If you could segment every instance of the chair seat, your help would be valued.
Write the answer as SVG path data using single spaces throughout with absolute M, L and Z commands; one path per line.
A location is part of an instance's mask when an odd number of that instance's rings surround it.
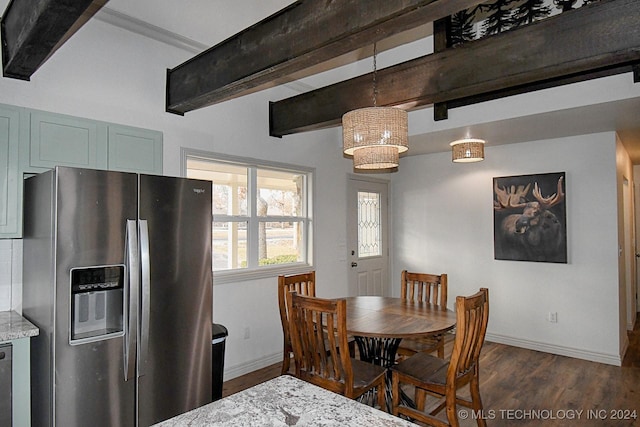
M 362 388 L 374 382 L 381 376 L 385 374 L 386 370 L 385 368 L 377 365 L 352 358 L 351 360 L 354 380 L 354 388 Z
M 411 377 L 416 381 L 427 383 L 443 385 L 446 383 L 446 378 L 449 362 L 434 356 L 421 352 L 393 366 L 391 369 L 397 371 L 403 375 Z

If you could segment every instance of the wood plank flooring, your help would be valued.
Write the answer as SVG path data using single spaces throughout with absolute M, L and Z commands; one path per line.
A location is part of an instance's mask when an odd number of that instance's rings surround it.
M 630 345 L 621 367 L 597 363 L 494 343 L 486 342 L 481 355 L 481 394 L 484 405 L 484 413 L 489 426 L 616 426 L 640 426 L 640 318 L 629 335 Z M 280 375 L 280 364 L 276 364 L 223 383 L 223 395 L 226 396 Z M 473 419 L 461 420 L 462 427 L 477 425 Z M 447 342 L 446 357 L 451 350 L 451 336 Z

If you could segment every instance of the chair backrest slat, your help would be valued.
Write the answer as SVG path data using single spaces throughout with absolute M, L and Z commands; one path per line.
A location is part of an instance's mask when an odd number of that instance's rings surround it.
M 401 298 L 407 299 L 413 301 L 420 301 L 434 304 L 446 309 L 447 299 L 447 274 L 442 274 L 438 275 L 422 273 L 410 272 L 403 269 L 401 279 Z
M 298 295 L 293 292 L 287 300 L 289 313 L 289 324 L 291 340 L 296 363 L 295 364 L 296 376 L 323 387 L 342 394 L 347 389 L 353 388 L 353 374 L 349 352 L 346 328 L 346 299 L 323 299 Z

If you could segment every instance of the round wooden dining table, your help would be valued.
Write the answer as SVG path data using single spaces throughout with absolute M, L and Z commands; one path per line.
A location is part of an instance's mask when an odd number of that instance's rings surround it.
M 456 324 L 456 316 L 455 312 L 433 304 L 411 301 L 401 298 L 372 296 L 347 297 L 347 315 L 346 324 L 347 332 L 353 336 L 358 348 L 359 356 L 361 360 L 389 368 L 395 364 L 397 351 L 402 338 L 413 338 L 441 334 L 453 329 Z M 391 407 L 391 378 L 390 373 L 387 377 L 387 405 L 389 412 Z M 413 406 L 413 402 L 404 394 L 400 397 L 405 403 Z
M 452 310 L 444 309 L 437 305 L 421 302 L 411 301 L 401 298 L 374 296 L 347 297 L 347 318 L 346 325 L 348 333 L 354 336 L 362 360 L 389 367 L 395 363 L 396 353 L 402 338 L 413 338 L 444 333 L 454 328 L 456 323 L 456 314 Z
M 400 298 L 373 296 L 347 297 L 347 329 L 350 334 L 357 336 L 379 338 L 413 338 L 443 333 L 454 328 L 456 323 L 456 314 L 452 310 L 444 309 L 439 306 L 422 302 L 415 302 Z

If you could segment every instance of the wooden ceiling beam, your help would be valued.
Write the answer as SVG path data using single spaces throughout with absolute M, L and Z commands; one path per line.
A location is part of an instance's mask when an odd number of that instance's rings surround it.
M 261 87 L 273 86 L 288 76 L 391 36 L 427 23 L 481 3 L 487 0 L 395 0 L 337 1 L 300 0 L 264 20 L 248 28 L 178 66 L 167 71 L 166 96 L 166 111 L 180 114 L 250 93 Z
M 108 0 L 38 0 L 20 1 L 12 0 L 8 5 L 2 17 L 0 28 L 2 39 L 2 60 L 4 77 L 28 80 L 39 67 L 98 10 L 105 4 Z
M 398 106 L 408 110 L 431 104 L 446 103 L 449 107 L 462 105 L 508 95 L 631 70 L 633 65 L 640 63 L 640 2 L 636 0 L 602 0 L 591 5 L 566 12 L 508 32 L 474 41 L 377 71 L 377 105 L 382 106 Z M 371 106 L 372 77 L 371 73 L 293 97 L 270 103 L 270 135 L 279 136 L 339 125 L 343 114 L 354 109 Z

